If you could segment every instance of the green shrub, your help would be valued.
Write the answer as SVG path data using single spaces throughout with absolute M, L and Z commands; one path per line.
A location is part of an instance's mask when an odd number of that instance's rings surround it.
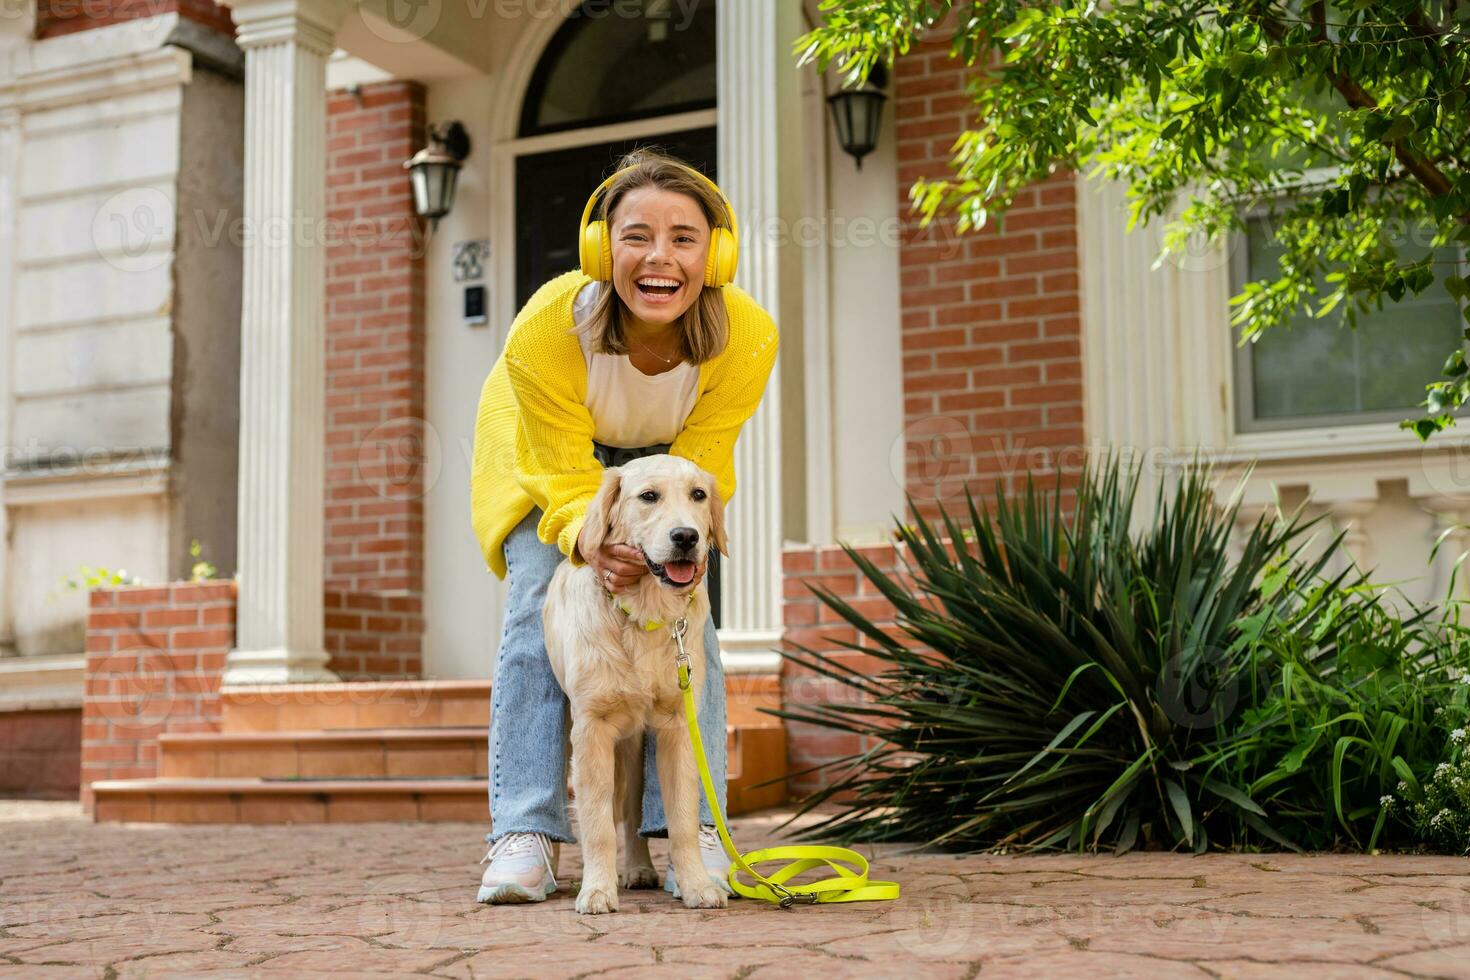
M 1406 779 L 1398 784 L 1394 793 L 1385 795 L 1381 800 L 1385 809 L 1411 825 L 1416 839 L 1428 848 L 1459 854 L 1470 854 L 1470 756 L 1466 750 L 1470 730 L 1462 727 L 1451 730 L 1444 746 L 1444 760 L 1438 763 L 1420 788 L 1416 780 Z M 1470 683 L 1470 675 L 1461 675 L 1461 682 Z M 1460 696 L 1463 708 L 1464 691 Z
M 1415 786 L 1429 773 L 1452 730 L 1464 720 L 1464 694 L 1453 678 L 1467 657 L 1464 631 L 1432 610 L 1419 609 L 1400 596 L 1396 607 L 1385 602 L 1388 590 L 1361 584 L 1345 587 L 1292 580 L 1276 586 L 1302 597 L 1290 620 L 1272 621 L 1263 614 L 1249 627 L 1253 668 L 1271 682 L 1250 687 L 1259 699 L 1245 705 L 1220 762 L 1268 810 L 1281 833 L 1304 847 L 1370 849 L 1380 846 L 1409 847 L 1428 842 L 1400 812 L 1395 819 L 1382 800 L 1400 781 Z
M 1436 766 L 1419 798 L 1408 807 L 1407 818 L 1413 822 L 1414 832 L 1427 845 L 1457 854 L 1470 854 L 1470 759 L 1463 755 L 1467 729 L 1455 729 L 1450 736 L 1459 736 L 1451 745 L 1451 758 Z M 1403 803 L 1390 795 L 1385 797 L 1385 808 L 1398 811 Z M 1399 783 L 1399 790 L 1407 796 L 1414 792 L 1409 782 Z

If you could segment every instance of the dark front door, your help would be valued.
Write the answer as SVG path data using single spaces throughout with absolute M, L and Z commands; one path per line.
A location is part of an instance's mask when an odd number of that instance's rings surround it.
M 622 155 L 641 145 L 652 145 L 691 165 L 716 182 L 716 128 L 711 127 L 646 138 L 592 145 L 518 157 L 516 167 L 516 287 L 517 309 L 524 305 L 539 286 L 559 274 L 579 267 L 578 240 L 580 216 L 590 194 L 611 172 Z M 712 553 L 706 580 L 716 627 L 721 623 L 718 553 Z

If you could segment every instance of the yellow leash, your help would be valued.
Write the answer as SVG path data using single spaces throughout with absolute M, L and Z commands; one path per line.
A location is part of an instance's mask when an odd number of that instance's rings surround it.
M 687 619 L 681 617 L 670 627 L 678 648 L 677 663 L 679 687 L 683 693 L 686 720 L 703 787 L 722 843 L 732 862 L 728 882 L 737 895 L 775 903 L 788 910 L 798 903 L 815 904 L 862 901 L 893 900 L 899 897 L 899 883 L 868 880 L 869 863 L 861 854 L 848 848 L 817 845 L 788 845 L 755 850 L 741 856 L 733 843 L 721 813 L 697 723 L 696 707 L 690 679 L 691 662 L 684 648 Z M 836 873 L 835 877 L 787 886 L 786 882 L 800 874 L 825 864 Z M 767 877 L 755 870 L 752 865 L 781 860 L 791 862 Z M 755 884 L 748 884 L 739 879 L 740 872 L 748 874 Z

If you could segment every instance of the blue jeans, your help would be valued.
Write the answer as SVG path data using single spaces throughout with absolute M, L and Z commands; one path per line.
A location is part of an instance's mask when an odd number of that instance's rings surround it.
M 490 843 L 509 832 L 538 832 L 558 841 L 575 842 L 567 811 L 565 756 L 567 700 L 551 669 L 543 634 L 542 609 L 551 577 L 564 558 L 556 544 L 543 544 L 535 533 L 543 511 L 535 507 L 503 542 L 509 583 L 502 638 L 494 670 L 489 740 L 491 832 L 484 839 Z M 704 631 L 705 678 L 696 678 L 699 728 L 722 813 L 726 802 L 726 720 L 725 687 L 715 625 L 710 617 Z M 645 731 L 642 823 L 638 832 L 644 837 L 668 837 L 658 778 L 653 733 Z M 668 450 L 665 445 L 639 450 L 618 450 L 615 462 Z M 715 821 L 700 787 L 700 824 L 712 825 Z

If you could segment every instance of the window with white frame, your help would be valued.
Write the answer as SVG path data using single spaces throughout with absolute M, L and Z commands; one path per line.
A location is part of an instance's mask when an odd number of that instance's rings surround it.
M 1438 282 L 1449 264 L 1464 261 L 1456 245 L 1435 249 L 1436 282 L 1418 294 L 1408 293 L 1396 304 L 1385 299 L 1382 309 L 1358 313 L 1356 328 L 1342 325 L 1335 312 L 1316 320 L 1305 307 L 1288 321 L 1263 332 L 1254 342 L 1235 347 L 1236 429 L 1241 432 L 1295 429 L 1397 421 L 1417 415 L 1427 382 L 1439 377 L 1444 360 L 1461 342 L 1463 324 L 1457 303 Z M 1247 281 L 1277 277 L 1279 251 L 1266 216 L 1250 216 L 1232 254 L 1232 293 L 1238 292 Z M 1420 260 L 1430 251 L 1426 235 L 1414 235 L 1411 229 L 1397 245 L 1401 264 Z M 1318 281 L 1321 296 L 1328 292 L 1326 282 Z

